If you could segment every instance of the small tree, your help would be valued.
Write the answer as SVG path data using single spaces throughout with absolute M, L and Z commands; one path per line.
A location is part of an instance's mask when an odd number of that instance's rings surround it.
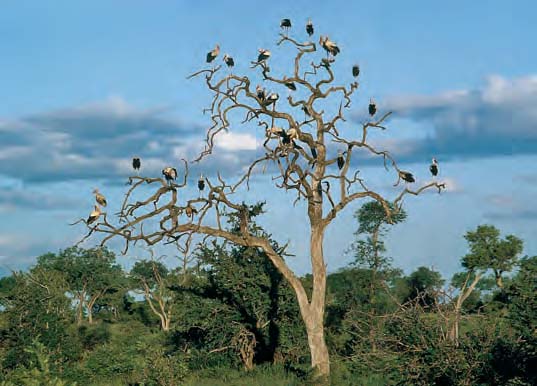
M 417 195 L 429 188 L 441 189 L 445 185 L 432 181 L 414 190 L 407 185 L 390 200 L 371 188 L 351 162 L 360 152 L 365 157 L 377 157 L 386 170 L 393 169 L 397 186 L 403 177 L 408 177 L 388 151 L 378 148 L 369 142 L 370 131 L 386 129 L 384 123 L 391 113 L 376 115 L 353 130 L 350 138 L 343 137 L 344 112 L 351 107 L 351 98 L 360 85 L 355 80 L 347 86 L 333 85 L 335 78 L 333 66 L 335 59 L 318 52 L 318 46 L 313 42 L 301 42 L 282 34 L 276 46 L 289 45 L 294 53 L 281 55 L 294 57 L 292 69 L 285 74 L 274 75 L 263 57 L 252 63 L 252 76 L 232 74 L 217 66 L 199 71 L 190 77 L 204 76 L 205 84 L 213 95 L 210 107 L 204 111 L 210 113 L 211 122 L 206 134 L 206 147 L 194 161 L 200 161 L 212 153 L 215 141 L 220 134 L 242 125 L 256 131 L 256 126 L 263 129 L 266 138 L 263 146 L 264 154 L 252 162 L 236 183 L 227 183 L 219 174 L 217 179 L 206 179 L 207 194 L 202 197 L 177 193 L 186 189 L 189 173 L 188 162 L 184 160 L 184 178 L 178 183 L 166 181 L 160 178 L 137 176 L 130 177 L 131 186 L 121 207 L 117 224 L 105 214 L 89 226 L 88 236 L 94 233 L 104 234 L 103 245 L 117 236 L 125 241 L 125 253 L 131 243 L 144 241 L 148 246 L 158 243 L 191 240 L 194 234 L 225 239 L 238 245 L 261 249 L 294 290 L 307 333 L 312 365 L 322 377 L 328 376 L 330 366 L 324 331 L 326 275 L 323 246 L 326 229 L 344 209 L 357 200 L 366 198 L 378 201 L 389 219 L 398 211 L 404 198 L 409 194 Z M 268 238 L 250 233 L 248 212 L 244 204 L 233 201 L 233 194 L 249 188 L 251 175 L 255 169 L 271 165 L 276 188 L 296 193 L 294 203 L 303 201 L 306 221 L 298 220 L 310 229 L 309 252 L 313 280 L 311 295 L 307 293 L 302 282 L 289 267 L 284 259 L 286 247 L 276 251 Z M 240 234 L 226 230 L 221 223 L 223 208 L 236 214 L 241 219 Z M 270 96 L 253 84 L 257 80 L 280 90 L 297 89 L 296 94 L 280 100 L 277 94 Z M 146 199 L 134 200 L 133 194 L 140 186 L 158 186 Z M 344 77 L 350 77 L 352 69 L 348 68 Z M 321 38 L 321 46 L 328 50 L 325 42 Z M 302 63 L 306 57 L 312 58 L 307 64 Z M 337 154 L 337 147 L 345 152 Z
M 152 260 L 143 260 L 135 263 L 130 272 L 131 277 L 137 282 L 152 312 L 160 318 L 161 327 L 163 331 L 169 331 L 172 317 L 172 301 L 173 294 L 169 287 L 172 283 L 169 271 L 165 265 L 158 261 Z
M 77 323 L 81 324 L 84 317 L 84 310 L 86 311 L 88 322 L 93 323 L 94 306 L 97 301 L 107 293 L 115 290 L 114 288 L 120 286 L 123 273 L 120 266 L 116 264 L 114 254 L 105 248 L 83 249 L 75 247 L 71 247 L 62 251 L 58 254 L 49 253 L 38 257 L 38 262 L 37 266 L 50 270 L 54 270 L 64 273 L 68 284 L 68 291 L 74 296 L 77 301 Z
M 464 303 L 476 288 L 483 277 L 490 269 L 493 273 L 494 277 L 497 286 L 502 290 L 504 286 L 502 276 L 506 272 L 511 271 L 517 262 L 518 256 L 523 251 L 523 241 L 515 236 L 511 235 L 506 236 L 504 240 L 500 240 L 500 233 L 498 229 L 491 225 L 479 225 L 475 231 L 468 231 L 464 238 L 468 241 L 470 252 L 461 259 L 462 266 L 466 269 L 465 272 L 456 274 L 453 279 L 453 283 L 459 288 L 459 293 L 453 301 L 454 315 L 449 337 L 458 344 L 459 336 L 459 329 L 462 307 Z

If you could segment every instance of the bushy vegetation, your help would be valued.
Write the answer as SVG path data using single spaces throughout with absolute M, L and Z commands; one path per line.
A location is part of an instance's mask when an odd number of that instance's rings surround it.
M 258 249 L 215 243 L 203 244 L 197 251 L 195 267 L 170 269 L 157 260 L 138 261 L 128 273 L 122 270 L 110 250 L 71 248 L 39 257 L 36 264 L 26 272 L 14 272 L 0 281 L 0 384 L 6 386 L 67 385 L 304 385 L 314 381 L 311 372 L 305 331 L 292 290 L 266 256 Z M 359 226 L 351 251 L 355 257 L 354 264 L 328 276 L 326 328 L 332 363 L 331 385 L 537 385 L 537 257 L 521 257 L 522 240 L 510 235 L 502 239 L 494 226 L 481 226 L 465 235 L 469 245 L 469 253 L 461 258 L 461 270 L 449 282 L 433 269 L 421 266 L 408 275 L 394 267 L 382 239 L 392 226 L 406 219 L 403 211 L 388 224 L 378 204 L 368 203 L 356 213 Z M 249 207 L 251 219 L 263 213 L 263 204 Z M 282 247 L 258 226 L 255 231 L 270 239 L 276 250 Z M 305 288 L 310 286 L 311 276 L 302 277 Z M 230 218 L 232 231 L 239 220 Z

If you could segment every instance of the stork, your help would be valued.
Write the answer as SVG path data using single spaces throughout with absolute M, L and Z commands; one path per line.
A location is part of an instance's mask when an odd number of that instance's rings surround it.
M 343 152 L 340 150 L 338 151 L 337 164 L 339 170 L 340 170 L 344 167 L 345 163 L 345 160 L 343 156 Z
M 353 65 L 352 69 L 352 73 L 353 77 L 358 77 L 360 72 L 360 68 L 358 64 L 354 64 L 356 65 Z
M 94 209 L 90 214 L 86 222 L 88 225 L 92 223 L 98 219 L 102 213 L 100 208 L 97 204 L 96 206 L 95 204 Z
M 327 53 L 327 58 L 329 54 L 330 54 L 335 57 L 339 52 L 340 54 L 340 50 L 336 43 L 332 41 L 327 37 L 329 36 L 320 36 L 319 43 L 326 51 Z
M 294 82 L 284 77 L 283 81 L 285 86 L 289 89 L 293 91 L 295 91 L 297 90 L 296 86 Z
M 308 35 L 309 36 L 311 37 L 314 33 L 314 29 L 313 24 L 311 20 L 312 19 L 308 19 L 306 26 L 306 31 Z
M 370 102 L 368 107 L 368 111 L 371 117 L 372 117 L 376 114 L 377 110 L 376 105 L 373 99 L 371 97 Z
M 399 173 L 399 177 L 405 181 L 406 182 L 410 183 L 414 183 L 415 181 L 415 179 L 412 173 L 405 171 L 400 170 L 398 173 Z
M 220 47 L 217 43 L 215 47 L 215 48 L 207 53 L 206 60 L 207 63 L 210 63 L 219 55 L 220 51 Z
M 138 172 L 141 166 L 141 161 L 139 157 L 134 157 L 132 160 L 132 166 L 135 171 Z
M 93 194 L 95 194 L 95 199 L 98 204 L 104 207 L 108 206 L 107 205 L 107 202 L 105 196 L 101 194 L 97 188 L 96 188 L 93 190 Z
M 258 63 L 260 63 L 264 62 L 271 56 L 271 52 L 269 50 L 261 48 L 261 49 L 258 50 L 259 53 L 258 58 Z
M 234 68 L 234 59 L 230 56 L 227 54 L 225 54 L 223 58 L 224 63 L 231 69 L 233 66 Z
M 437 175 L 439 171 L 438 164 L 438 160 L 437 162 L 436 158 L 432 158 L 432 162 L 429 169 L 433 177 L 437 176 Z
M 205 185 L 205 180 L 203 176 L 203 174 L 200 174 L 197 185 L 201 196 L 203 189 L 204 191 Z
M 291 20 L 287 18 L 283 18 L 280 23 L 280 27 L 285 31 L 286 36 L 288 35 L 288 31 L 291 27 Z
M 264 102 L 266 98 L 266 92 L 264 88 L 263 88 L 259 85 L 257 85 L 256 88 L 256 94 L 258 98 L 261 102 Z
M 267 107 L 273 104 L 279 99 L 279 95 L 276 93 L 271 93 L 265 100 L 265 104 L 264 102 L 265 107 Z
M 171 185 L 173 180 L 176 180 L 178 174 L 176 169 L 172 167 L 167 167 L 162 170 L 162 174 L 163 174 L 168 185 Z

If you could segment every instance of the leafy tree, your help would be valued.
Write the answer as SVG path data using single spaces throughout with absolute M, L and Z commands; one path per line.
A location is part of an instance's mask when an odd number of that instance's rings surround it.
M 32 346 L 35 339 L 39 338 L 40 343 L 44 344 L 51 356 L 52 364 L 60 371 L 65 362 L 78 357 L 80 352 L 80 346 L 75 336 L 68 330 L 73 317 L 70 301 L 65 295 L 67 284 L 63 274 L 56 271 L 48 271 L 40 267 L 35 267 L 26 273 L 14 272 L 11 277 L 1 279 L 0 301 L 3 307 L 2 314 L 5 324 L 1 333 L 3 337 L 2 344 L 5 348 L 5 355 L 3 359 L 3 367 L 10 369 L 20 366 L 29 366 L 32 359 L 28 351 Z
M 107 294 L 117 292 L 122 285 L 123 272 L 121 268 L 116 262 L 114 253 L 105 248 L 82 249 L 76 247 L 72 247 L 64 250 L 57 254 L 49 253 L 38 257 L 38 262 L 37 266 L 49 270 L 53 270 L 61 272 L 65 275 L 69 291 L 77 301 L 77 323 L 81 324 L 84 314 L 85 309 L 89 323 L 93 323 L 94 307 L 97 301 Z
M 190 306 L 183 307 L 182 325 L 177 329 L 178 337 L 182 340 L 193 338 L 194 346 L 203 353 L 214 356 L 229 351 L 235 352 L 246 369 L 251 370 L 256 363 L 285 361 L 304 357 L 301 353 L 305 347 L 300 341 L 305 336 L 297 317 L 297 305 L 290 288 L 278 271 L 263 252 L 255 248 L 229 245 L 215 242 L 199 246 L 197 258 L 203 270 L 202 274 L 189 285 L 179 287 L 183 294 L 183 301 L 192 302 L 192 296 L 199 301 L 197 309 L 208 308 L 202 313 L 194 313 Z M 248 207 L 251 231 L 257 234 L 265 233 L 253 220 L 263 212 L 263 203 Z M 232 232 L 240 232 L 241 218 L 229 213 Z M 204 335 L 196 337 L 200 326 L 203 326 Z M 281 248 L 276 242 L 271 241 L 277 251 Z M 269 240 L 271 235 L 264 234 Z
M 502 277 L 503 273 L 511 271 L 516 263 L 518 256 L 523 251 L 523 244 L 522 240 L 513 235 L 508 235 L 504 239 L 500 239 L 500 231 L 492 225 L 479 225 L 476 230 L 467 232 L 465 239 L 469 242 L 470 253 L 463 257 L 462 262 L 463 267 L 471 271 L 483 270 L 482 271 L 492 270 L 498 287 L 503 289 L 503 282 Z
M 440 288 L 444 283 L 444 280 L 439 272 L 429 268 L 421 266 L 419 267 L 408 276 L 404 278 L 402 283 L 406 293 L 403 297 L 403 301 L 405 302 L 417 300 L 423 307 L 428 308 L 432 307 L 436 301 L 438 292 Z

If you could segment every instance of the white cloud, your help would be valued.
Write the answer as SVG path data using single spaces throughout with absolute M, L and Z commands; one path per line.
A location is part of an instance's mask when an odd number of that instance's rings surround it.
M 215 141 L 216 146 L 229 151 L 250 150 L 255 150 L 257 145 L 256 138 L 250 134 L 236 133 L 228 132 L 223 133 L 219 133 Z

